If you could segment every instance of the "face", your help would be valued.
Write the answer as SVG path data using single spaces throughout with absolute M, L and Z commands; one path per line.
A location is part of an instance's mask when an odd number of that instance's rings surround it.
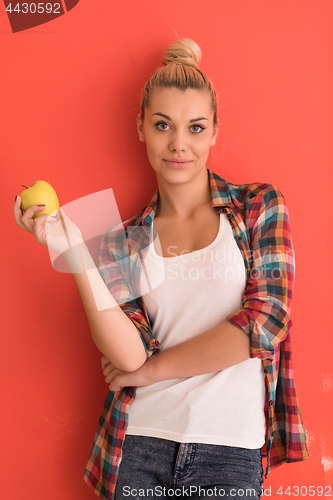
M 210 149 L 215 143 L 219 127 L 219 123 L 213 127 L 213 111 L 211 107 L 211 98 L 208 92 L 189 89 L 182 91 L 176 88 L 154 90 L 151 101 L 150 107 L 145 109 L 145 117 L 143 123 L 138 115 L 137 124 L 140 141 L 146 142 L 147 153 L 151 166 L 155 170 L 158 180 L 174 183 L 185 182 L 190 180 L 206 167 L 206 163 Z

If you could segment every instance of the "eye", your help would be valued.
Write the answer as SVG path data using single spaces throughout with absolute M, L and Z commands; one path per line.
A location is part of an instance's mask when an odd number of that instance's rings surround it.
M 199 125 L 194 125 L 190 128 L 194 129 L 192 128 L 197 128 L 196 132 L 195 130 L 194 133 L 196 134 L 200 133 L 204 130 L 206 129 L 203 126 Z
M 159 130 L 167 130 L 168 124 L 165 122 L 159 122 L 154 126 Z M 162 128 L 160 126 L 167 126 Z
M 205 127 L 202 126 L 197 124 L 195 125 L 193 125 L 190 127 L 194 134 L 198 134 L 205 130 Z M 169 126 L 169 124 L 165 122 L 159 122 L 155 124 L 155 126 L 158 130 L 163 131 L 167 130 Z

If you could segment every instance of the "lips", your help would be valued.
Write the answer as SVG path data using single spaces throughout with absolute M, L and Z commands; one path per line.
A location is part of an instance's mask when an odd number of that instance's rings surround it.
M 191 160 L 183 158 L 169 158 L 165 159 L 165 161 L 175 163 L 187 163 L 191 161 Z
M 168 165 L 170 167 L 176 169 L 181 169 L 186 167 L 192 160 L 190 160 L 182 158 L 170 158 L 164 160 Z

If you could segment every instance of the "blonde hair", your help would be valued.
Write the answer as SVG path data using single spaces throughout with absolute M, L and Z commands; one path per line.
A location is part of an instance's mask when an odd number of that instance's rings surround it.
M 209 92 L 211 96 L 212 109 L 214 112 L 213 124 L 217 124 L 217 100 L 215 91 L 213 86 L 205 74 L 199 70 L 198 65 L 201 58 L 201 52 L 200 48 L 196 42 L 187 38 L 181 38 L 169 45 L 165 50 L 162 59 L 163 66 L 157 69 L 147 82 L 144 88 L 141 103 L 140 117 L 143 122 L 145 109 L 149 108 L 151 96 L 155 87 L 159 89 L 175 87 L 183 91 L 189 88 Z

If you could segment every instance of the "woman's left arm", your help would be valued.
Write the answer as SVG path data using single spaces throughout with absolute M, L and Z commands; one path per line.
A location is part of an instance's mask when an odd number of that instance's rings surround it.
M 133 372 L 124 372 L 113 367 L 107 358 L 102 357 L 102 367 L 106 382 L 110 384 L 110 390 L 116 391 L 125 386 L 147 386 L 162 380 L 184 378 L 219 371 L 244 361 L 250 358 L 250 339 L 241 329 L 226 321 L 217 326 L 193 338 L 153 355 L 137 370 Z

